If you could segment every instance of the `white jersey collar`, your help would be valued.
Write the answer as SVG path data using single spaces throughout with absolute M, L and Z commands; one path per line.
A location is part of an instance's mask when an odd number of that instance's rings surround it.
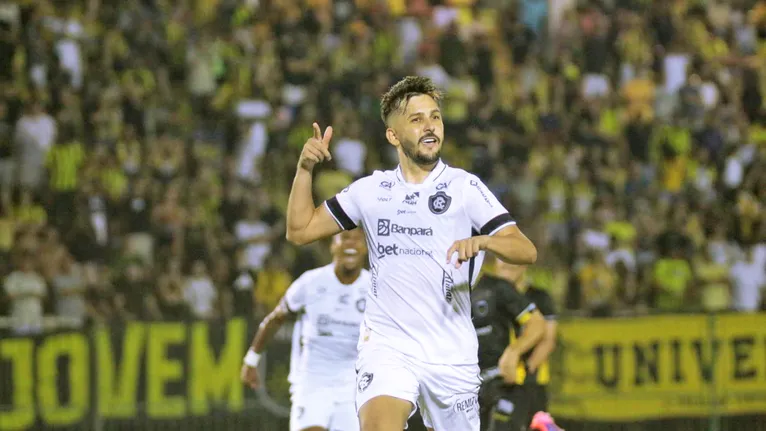
M 401 165 L 398 165 L 395 171 L 396 177 L 398 181 L 406 185 L 412 186 L 425 185 L 433 183 L 443 174 L 447 167 L 447 166 L 440 158 L 432 171 L 431 171 L 422 184 L 413 184 L 406 181 L 401 170 Z

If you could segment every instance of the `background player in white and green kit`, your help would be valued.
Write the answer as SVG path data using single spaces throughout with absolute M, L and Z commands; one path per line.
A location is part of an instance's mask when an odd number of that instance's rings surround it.
M 354 403 L 355 385 L 355 364 L 360 326 L 365 308 L 367 292 L 371 283 L 369 272 L 363 269 L 366 250 L 363 233 L 359 229 L 335 235 L 331 248 L 333 263 L 304 273 L 290 286 L 280 304 L 262 322 L 245 359 L 242 371 L 242 381 L 256 389 L 260 383 L 257 367 L 260 356 L 279 327 L 291 316 L 297 319 L 295 330 L 299 339 L 294 341 L 290 364 L 291 404 L 290 431 L 357 431 L 359 426 Z

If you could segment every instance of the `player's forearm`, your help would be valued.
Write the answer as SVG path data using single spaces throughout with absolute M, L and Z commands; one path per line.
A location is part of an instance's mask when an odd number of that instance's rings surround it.
M 520 235 L 494 235 L 488 237 L 485 250 L 494 254 L 507 263 L 518 265 L 522 265 L 535 264 L 537 257 L 537 251 L 535 245 L 521 233 Z
M 305 169 L 298 167 L 292 186 L 288 201 L 286 223 L 286 239 L 292 243 L 299 244 L 303 243 L 301 234 L 310 223 L 316 208 L 313 200 L 312 189 L 312 173 Z
M 524 326 L 522 333 L 512 345 L 508 346 L 515 354 L 522 355 L 526 353 L 536 346 L 544 336 L 545 330 L 545 320 L 536 311 Z
M 261 323 L 251 344 L 251 349 L 256 353 L 260 354 L 265 351 L 266 347 L 271 341 L 276 333 L 284 323 L 286 319 L 286 314 L 282 313 L 277 310 L 275 310 L 267 316 Z
M 551 339 L 546 337 L 541 340 L 534 348 L 527 362 L 528 368 L 533 372 L 537 370 L 541 364 L 543 364 L 549 357 L 555 348 L 556 343 L 555 339 Z

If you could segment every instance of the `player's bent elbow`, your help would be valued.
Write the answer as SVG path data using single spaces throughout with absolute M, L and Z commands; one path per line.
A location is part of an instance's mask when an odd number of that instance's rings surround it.
M 301 231 L 297 231 L 293 229 L 287 228 L 285 238 L 290 243 L 297 246 L 301 246 L 305 245 L 309 243 L 305 235 L 303 235 Z
M 538 254 L 535 246 L 530 240 L 525 248 L 524 258 L 524 264 L 530 265 L 536 263 Z

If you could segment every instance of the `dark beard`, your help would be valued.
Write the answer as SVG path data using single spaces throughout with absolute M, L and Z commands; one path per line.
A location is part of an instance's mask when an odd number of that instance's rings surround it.
M 426 155 L 419 153 L 418 148 L 419 143 L 412 145 L 401 145 L 402 149 L 406 157 L 413 161 L 418 165 L 430 165 L 436 163 L 440 158 L 441 147 L 437 152 L 432 155 Z

